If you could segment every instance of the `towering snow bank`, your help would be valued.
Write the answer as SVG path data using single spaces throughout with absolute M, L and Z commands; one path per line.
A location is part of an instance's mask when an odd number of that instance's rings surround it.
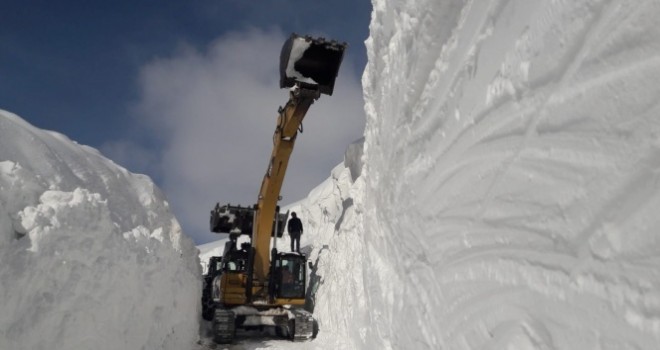
M 11 113 L 0 111 L 0 282 L 0 349 L 186 349 L 197 339 L 200 286 L 197 252 L 191 241 L 183 235 L 163 196 L 147 176 L 132 174 L 102 156 L 94 149 L 76 144 L 63 135 L 37 129 Z
M 369 294 L 380 294 L 387 291 L 365 283 L 368 275 L 377 272 L 365 270 L 368 243 L 363 240 L 362 219 L 361 211 L 364 188 L 364 183 L 359 176 L 362 168 L 362 151 L 364 139 L 348 146 L 344 162 L 333 169 L 330 177 L 324 182 L 311 191 L 307 198 L 284 209 L 298 212 L 303 223 L 304 233 L 301 238 L 301 249 L 308 257 L 311 264 L 308 283 L 306 308 L 314 314 L 319 326 L 319 334 L 313 342 L 301 348 L 320 349 L 353 349 L 372 346 L 375 350 L 382 348 L 380 342 L 369 344 L 365 343 L 366 331 L 379 326 L 369 320 L 371 310 L 367 309 Z M 289 251 L 288 238 L 285 234 L 281 249 Z M 286 345 L 271 341 L 268 345 L 278 348 L 290 348 Z M 388 266 L 374 262 L 376 268 Z
M 364 77 L 367 116 L 364 177 L 363 234 L 366 300 L 372 329 L 365 331 L 364 347 L 479 349 L 655 349 L 660 342 L 660 126 L 660 2 L 652 0 L 535 1 L 531 0 L 489 1 L 375 0 L 368 49 L 369 61 Z

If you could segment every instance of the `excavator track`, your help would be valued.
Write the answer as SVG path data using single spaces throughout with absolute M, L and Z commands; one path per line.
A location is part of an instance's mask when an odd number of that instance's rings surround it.
M 297 309 L 293 311 L 294 316 L 293 323 L 293 329 L 292 340 L 295 342 L 301 342 L 310 340 L 313 336 L 314 330 L 314 321 L 313 317 L 311 313 L 303 309 Z
M 228 344 L 232 342 L 234 338 L 235 334 L 235 316 L 233 312 L 224 308 L 218 307 L 215 311 L 213 322 L 214 339 L 216 343 L 221 344 Z

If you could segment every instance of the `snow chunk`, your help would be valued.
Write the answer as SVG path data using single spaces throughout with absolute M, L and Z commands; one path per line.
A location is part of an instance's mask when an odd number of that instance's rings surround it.
M 299 81 L 304 83 L 317 84 L 312 78 L 306 77 L 301 73 L 295 69 L 295 64 L 298 60 L 302 58 L 305 52 L 311 45 L 308 41 L 303 38 L 299 37 L 293 40 L 292 46 L 289 58 L 286 69 L 286 74 L 288 77 L 292 77 Z

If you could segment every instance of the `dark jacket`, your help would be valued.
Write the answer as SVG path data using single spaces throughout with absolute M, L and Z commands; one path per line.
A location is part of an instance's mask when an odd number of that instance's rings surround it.
M 301 233 L 303 232 L 303 228 L 301 220 L 299 218 L 295 217 L 296 218 L 292 218 L 288 221 L 287 228 L 289 233 Z

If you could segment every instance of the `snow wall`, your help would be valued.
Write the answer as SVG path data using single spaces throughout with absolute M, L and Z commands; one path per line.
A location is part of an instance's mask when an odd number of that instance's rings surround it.
M 302 241 L 311 251 L 310 300 L 320 327 L 319 337 L 309 347 L 388 349 L 656 349 L 660 342 L 660 83 L 660 1 L 558 1 L 524 0 L 497 1 L 375 0 L 367 47 L 369 60 L 363 79 L 367 118 L 363 156 L 335 169 L 332 176 L 296 206 L 306 226 Z M 358 166 L 362 176 L 350 173 Z
M 201 284 L 197 251 L 191 240 L 184 236 L 164 197 L 147 176 L 132 174 L 104 157 L 94 149 L 76 144 L 61 134 L 37 129 L 11 113 L 0 111 L 0 301 L 0 349 L 187 349 L 198 339 Z

